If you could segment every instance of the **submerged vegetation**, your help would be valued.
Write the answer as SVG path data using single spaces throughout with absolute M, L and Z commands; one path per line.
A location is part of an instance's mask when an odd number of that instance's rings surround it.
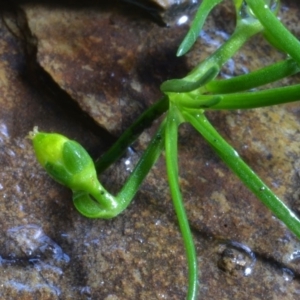
M 296 236 L 300 239 L 300 220 L 271 190 L 243 160 L 231 145 L 225 141 L 205 116 L 205 111 L 211 110 L 248 109 L 285 103 L 299 100 L 300 84 L 261 90 L 257 91 L 255 88 L 274 82 L 299 72 L 300 64 L 300 43 L 276 17 L 279 7 L 279 0 L 233 0 L 236 10 L 236 25 L 235 30 L 229 39 L 211 55 L 201 62 L 183 78 L 164 81 L 161 86 L 163 97 L 149 108 L 128 128 L 114 145 L 95 163 L 81 145 L 59 134 L 39 132 L 35 130 L 31 133 L 34 149 L 38 160 L 52 178 L 71 189 L 73 193 L 73 202 L 79 212 L 88 218 L 111 218 L 117 216 L 128 206 L 152 167 L 162 152 L 165 151 L 168 181 L 173 202 L 186 251 L 189 273 L 189 286 L 187 299 L 196 299 L 199 284 L 196 253 L 192 236 L 184 206 L 178 178 L 178 127 L 184 123 L 190 123 L 237 176 Z M 222 66 L 243 46 L 245 42 L 258 33 L 262 33 L 269 43 L 286 54 L 286 59 L 247 74 L 224 80 L 217 78 Z M 139 135 L 144 127 L 163 114 L 164 117 L 157 131 L 131 174 L 117 195 L 110 194 L 99 181 L 97 176 L 124 154 L 127 148 Z M 189 31 L 179 47 L 177 56 L 185 55 L 192 47 L 197 38 L 208 15 L 215 6 L 223 0 L 203 0 L 199 8 Z

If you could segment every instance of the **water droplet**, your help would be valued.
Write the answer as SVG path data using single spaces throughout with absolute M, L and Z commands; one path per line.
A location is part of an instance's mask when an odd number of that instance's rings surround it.
M 161 219 L 160 221 L 159 219 L 155 221 L 155 225 L 158 226 L 162 225 L 161 224 Z
M 252 12 L 250 8 L 249 8 L 247 3 L 244 0 L 243 3 L 242 3 L 239 11 L 238 12 L 239 17 L 242 19 L 255 18 L 255 17 Z
M 9 229 L 7 232 L 8 237 L 15 241 L 16 245 L 19 249 L 29 257 L 35 256 L 38 257 L 42 257 L 46 260 L 52 260 L 69 263 L 70 259 L 69 256 L 63 252 L 62 248 L 47 236 L 39 226 L 31 224 L 27 224 L 29 225 L 20 226 Z
M 300 250 L 295 250 L 289 257 L 289 262 L 297 263 L 300 262 Z
M 133 171 L 135 164 L 136 158 L 136 154 L 132 148 L 128 146 L 126 156 L 123 160 L 123 163 L 125 167 L 125 170 L 130 173 Z
M 256 18 L 252 11 L 248 6 L 245 0 L 243 2 L 238 13 L 240 18 L 243 19 L 252 18 L 252 19 Z M 265 3 L 264 8 L 269 8 L 274 12 L 276 12 L 278 10 L 279 6 L 279 0 L 264 0 L 266 1 L 266 5 Z
M 80 288 L 80 291 L 81 295 L 91 296 L 91 288 L 89 286 L 85 286 L 85 287 Z
M 136 240 L 141 244 L 144 244 L 145 240 L 143 238 L 139 237 L 138 236 Z
M 210 45 L 210 47 L 212 46 L 216 48 L 220 47 L 221 44 L 219 40 L 212 38 L 214 37 L 210 35 L 209 32 L 205 31 L 206 30 L 201 30 L 200 35 L 199 35 L 201 39 L 205 44 Z
M 167 295 L 161 292 L 158 292 L 157 295 L 158 299 L 167 299 Z
M 16 153 L 11 149 L 6 149 L 5 153 L 9 156 L 11 157 L 15 157 L 16 155 Z
M 287 268 L 282 268 L 283 276 L 284 280 L 287 282 L 291 282 L 294 278 L 295 277 L 294 272 Z
M 8 140 L 9 139 L 9 135 L 7 127 L 4 123 L 0 123 L 0 145 L 4 145 Z
M 220 249 L 220 258 L 218 262 L 218 267 L 224 271 L 234 276 L 248 276 L 252 274 L 254 266 L 256 262 L 256 257 L 252 250 L 247 246 L 241 243 L 233 241 L 231 241 L 225 245 L 222 245 Z
M 189 19 L 187 15 L 184 15 L 180 17 L 177 22 L 177 26 L 178 24 L 179 26 L 185 24 L 188 20 Z
M 5 137 L 3 138 L 8 138 L 9 136 L 8 130 L 6 124 L 2 123 L 0 123 L 0 136 Z
M 235 157 L 239 157 L 239 155 L 237 151 L 235 149 L 234 151 L 234 155 Z

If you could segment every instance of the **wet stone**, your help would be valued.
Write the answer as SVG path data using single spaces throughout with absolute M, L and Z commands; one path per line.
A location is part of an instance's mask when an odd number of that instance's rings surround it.
M 126 127 L 147 107 L 161 96 L 159 85 L 164 80 L 183 76 L 229 37 L 234 27 L 234 12 L 229 0 L 214 10 L 193 49 L 185 58 L 177 59 L 174 54 L 187 29 L 187 23 L 167 27 L 133 9 L 124 10 L 125 4 L 89 5 L 74 6 L 62 1 L 59 6 L 54 1 L 46 6 L 37 1 L 23 1 L 22 9 L 14 11 L 1 11 L 3 17 L 0 22 L 0 107 L 0 225 L 2 229 L 0 236 L 1 299 L 180 299 L 185 299 L 187 288 L 187 269 L 184 251 L 169 193 L 163 157 L 155 166 L 129 208 L 114 220 L 91 220 L 80 216 L 71 203 L 71 193 L 51 180 L 36 162 L 30 142 L 26 137 L 35 125 L 46 131 L 60 132 L 82 143 L 94 157 L 99 156 Z M 180 127 L 179 145 L 180 182 L 188 217 L 193 229 L 201 278 L 200 299 L 298 299 L 300 292 L 299 242 L 236 178 L 189 125 Z M 238 152 L 287 204 L 299 211 L 299 103 L 253 110 L 208 113 L 209 119 Z M 254 38 L 222 69 L 221 76 L 228 77 L 244 73 L 285 57 L 258 36 Z M 134 154 L 130 152 L 102 176 L 108 189 L 116 192 L 151 138 L 155 128 L 149 128 L 132 147 Z M 299 37 L 299 7 L 295 1 L 283 1 L 280 18 Z M 250 251 L 223 243 L 229 240 L 247 246 Z M 244 276 L 249 264 L 253 271 L 249 276 Z M 256 263 L 251 266 L 253 256 L 248 253 L 255 253 Z M 299 76 L 294 76 L 290 82 L 299 82 Z
M 7 235 L 9 239 L 15 244 L 13 248 L 14 250 L 9 251 L 11 256 L 22 256 L 22 254 L 29 258 L 33 261 L 42 259 L 45 260 L 50 259 L 59 262 L 63 262 L 68 263 L 70 259 L 67 254 L 63 253 L 62 249 L 43 232 L 42 228 L 36 225 L 32 224 L 11 228 L 7 230 Z M 21 253 L 15 252 L 19 250 L 21 251 Z
M 180 76 L 184 74 L 183 60 L 175 57 L 176 49 L 187 28 L 183 26 L 176 26 L 169 28 L 162 26 L 150 20 L 138 10 L 131 9 L 124 13 L 124 7 L 116 5 L 101 5 L 95 9 L 50 8 L 44 6 L 28 5 L 23 7 L 27 18 L 30 31 L 38 39 L 37 50 L 37 59 L 41 66 L 51 75 L 55 82 L 75 100 L 79 103 L 80 107 L 94 118 L 96 122 L 113 134 L 119 134 L 148 106 L 162 96 L 159 87 L 160 83 L 173 75 Z
M 150 14 L 159 22 L 163 25 L 169 26 L 180 23 L 184 20 L 187 21 L 189 17 L 195 10 L 200 2 L 196 0 L 123 0 L 123 1 L 143 8 Z

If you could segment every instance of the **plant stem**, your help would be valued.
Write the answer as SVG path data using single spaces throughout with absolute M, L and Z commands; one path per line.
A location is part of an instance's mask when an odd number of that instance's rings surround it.
M 218 109 L 248 109 L 281 104 L 291 102 L 298 101 L 300 98 L 300 84 L 290 86 L 277 88 L 273 89 L 254 92 L 234 93 L 230 94 L 210 95 L 202 95 L 196 96 L 191 94 L 172 94 L 172 100 L 179 106 L 184 108 L 188 108 L 199 109 L 204 107 L 208 103 L 207 108 L 215 110 Z
M 224 80 L 214 80 L 210 82 L 204 87 L 202 92 L 223 93 L 230 93 L 248 90 L 254 88 L 273 82 L 274 82 L 289 76 L 295 74 L 300 71 L 300 69 L 297 64 L 293 59 L 286 59 L 288 60 L 281 61 L 253 72 L 228 79 Z
M 193 69 L 184 79 L 190 81 L 197 81 L 207 70 L 216 65 L 220 68 L 235 54 L 248 39 L 262 30 L 263 28 L 259 21 L 253 21 L 241 20 L 236 28 L 234 32 L 228 40 L 210 56 L 205 60 Z
M 170 107 L 167 118 L 167 125 L 165 134 L 166 136 L 165 144 L 167 172 L 170 189 L 174 207 L 178 220 L 185 248 L 188 265 L 188 279 L 189 285 L 187 300 L 197 300 L 198 282 L 198 275 L 197 258 L 192 235 L 189 225 L 182 199 L 182 197 L 179 186 L 178 163 L 177 159 L 178 155 L 177 143 L 178 135 L 178 126 L 180 122 L 179 117 L 180 119 L 179 113 L 174 105 L 170 104 Z
M 290 86 L 260 91 L 254 92 L 240 93 L 219 95 L 223 99 L 215 105 L 209 108 L 212 109 L 245 109 L 261 107 L 266 106 L 276 105 L 291 102 L 298 101 L 300 98 L 300 84 Z
M 114 196 L 109 193 L 103 188 L 99 189 L 97 193 L 90 194 L 89 191 L 75 191 L 73 194 L 73 201 L 76 208 L 83 215 L 90 218 L 102 218 L 107 219 L 112 218 L 120 214 L 124 210 L 125 210 L 132 200 L 151 168 L 156 162 L 164 147 L 164 133 L 166 125 L 166 121 L 164 120 L 157 131 L 135 168 L 120 191 L 117 196 Z M 110 207 L 101 205 L 104 200 L 111 203 Z
M 258 176 L 241 158 L 235 150 L 223 139 L 206 118 L 204 114 L 197 111 L 190 111 L 192 110 L 183 112 L 184 118 L 192 124 L 207 141 L 221 158 L 241 180 L 263 203 L 266 206 L 272 211 L 274 215 L 284 223 L 299 239 L 300 237 L 300 221 L 292 211 L 280 200 Z
M 280 44 L 280 48 L 292 57 L 297 63 L 300 67 L 300 43 L 296 37 L 283 25 L 269 8 L 263 0 L 246 0 L 246 1 L 254 14 L 264 27 L 267 32 Z
M 137 138 L 141 134 L 143 130 L 151 125 L 153 121 L 165 112 L 168 108 L 169 103 L 168 99 L 165 95 L 163 98 L 156 102 L 152 105 L 143 113 L 139 117 L 131 126 L 127 128 L 117 141 L 110 149 L 95 162 L 96 169 L 98 174 L 102 173 L 106 169 L 114 162 L 121 157 L 126 150 Z
M 145 151 L 131 174 L 124 185 L 121 190 L 116 197 L 118 202 L 121 207 L 122 205 L 121 211 L 125 209 L 131 201 L 140 187 L 140 186 L 152 167 L 155 163 L 159 157 L 164 147 L 165 138 L 165 134 L 166 120 L 164 119 L 156 133 Z
M 230 38 L 218 49 L 210 56 L 193 69 L 187 76 L 181 79 L 173 79 L 165 81 L 161 86 L 161 90 L 167 94 L 170 92 L 176 92 L 180 93 L 185 92 L 189 92 L 194 90 L 198 93 L 197 89 L 208 82 L 216 77 L 222 65 L 226 63 L 240 48 L 249 38 L 257 33 L 262 30 L 262 26 L 259 21 L 251 19 L 251 20 L 242 19 L 238 23 L 236 29 Z

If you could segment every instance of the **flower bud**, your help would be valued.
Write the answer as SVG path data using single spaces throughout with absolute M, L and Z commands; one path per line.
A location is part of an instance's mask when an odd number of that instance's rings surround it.
M 33 145 L 37 159 L 39 162 L 46 170 L 51 177 L 60 183 L 68 187 L 74 191 L 79 190 L 93 190 L 98 186 L 98 182 L 95 167 L 92 159 L 83 147 L 75 141 L 70 140 L 62 135 L 54 133 L 48 133 L 38 132 L 36 128 L 35 130 L 29 134 L 33 142 Z

